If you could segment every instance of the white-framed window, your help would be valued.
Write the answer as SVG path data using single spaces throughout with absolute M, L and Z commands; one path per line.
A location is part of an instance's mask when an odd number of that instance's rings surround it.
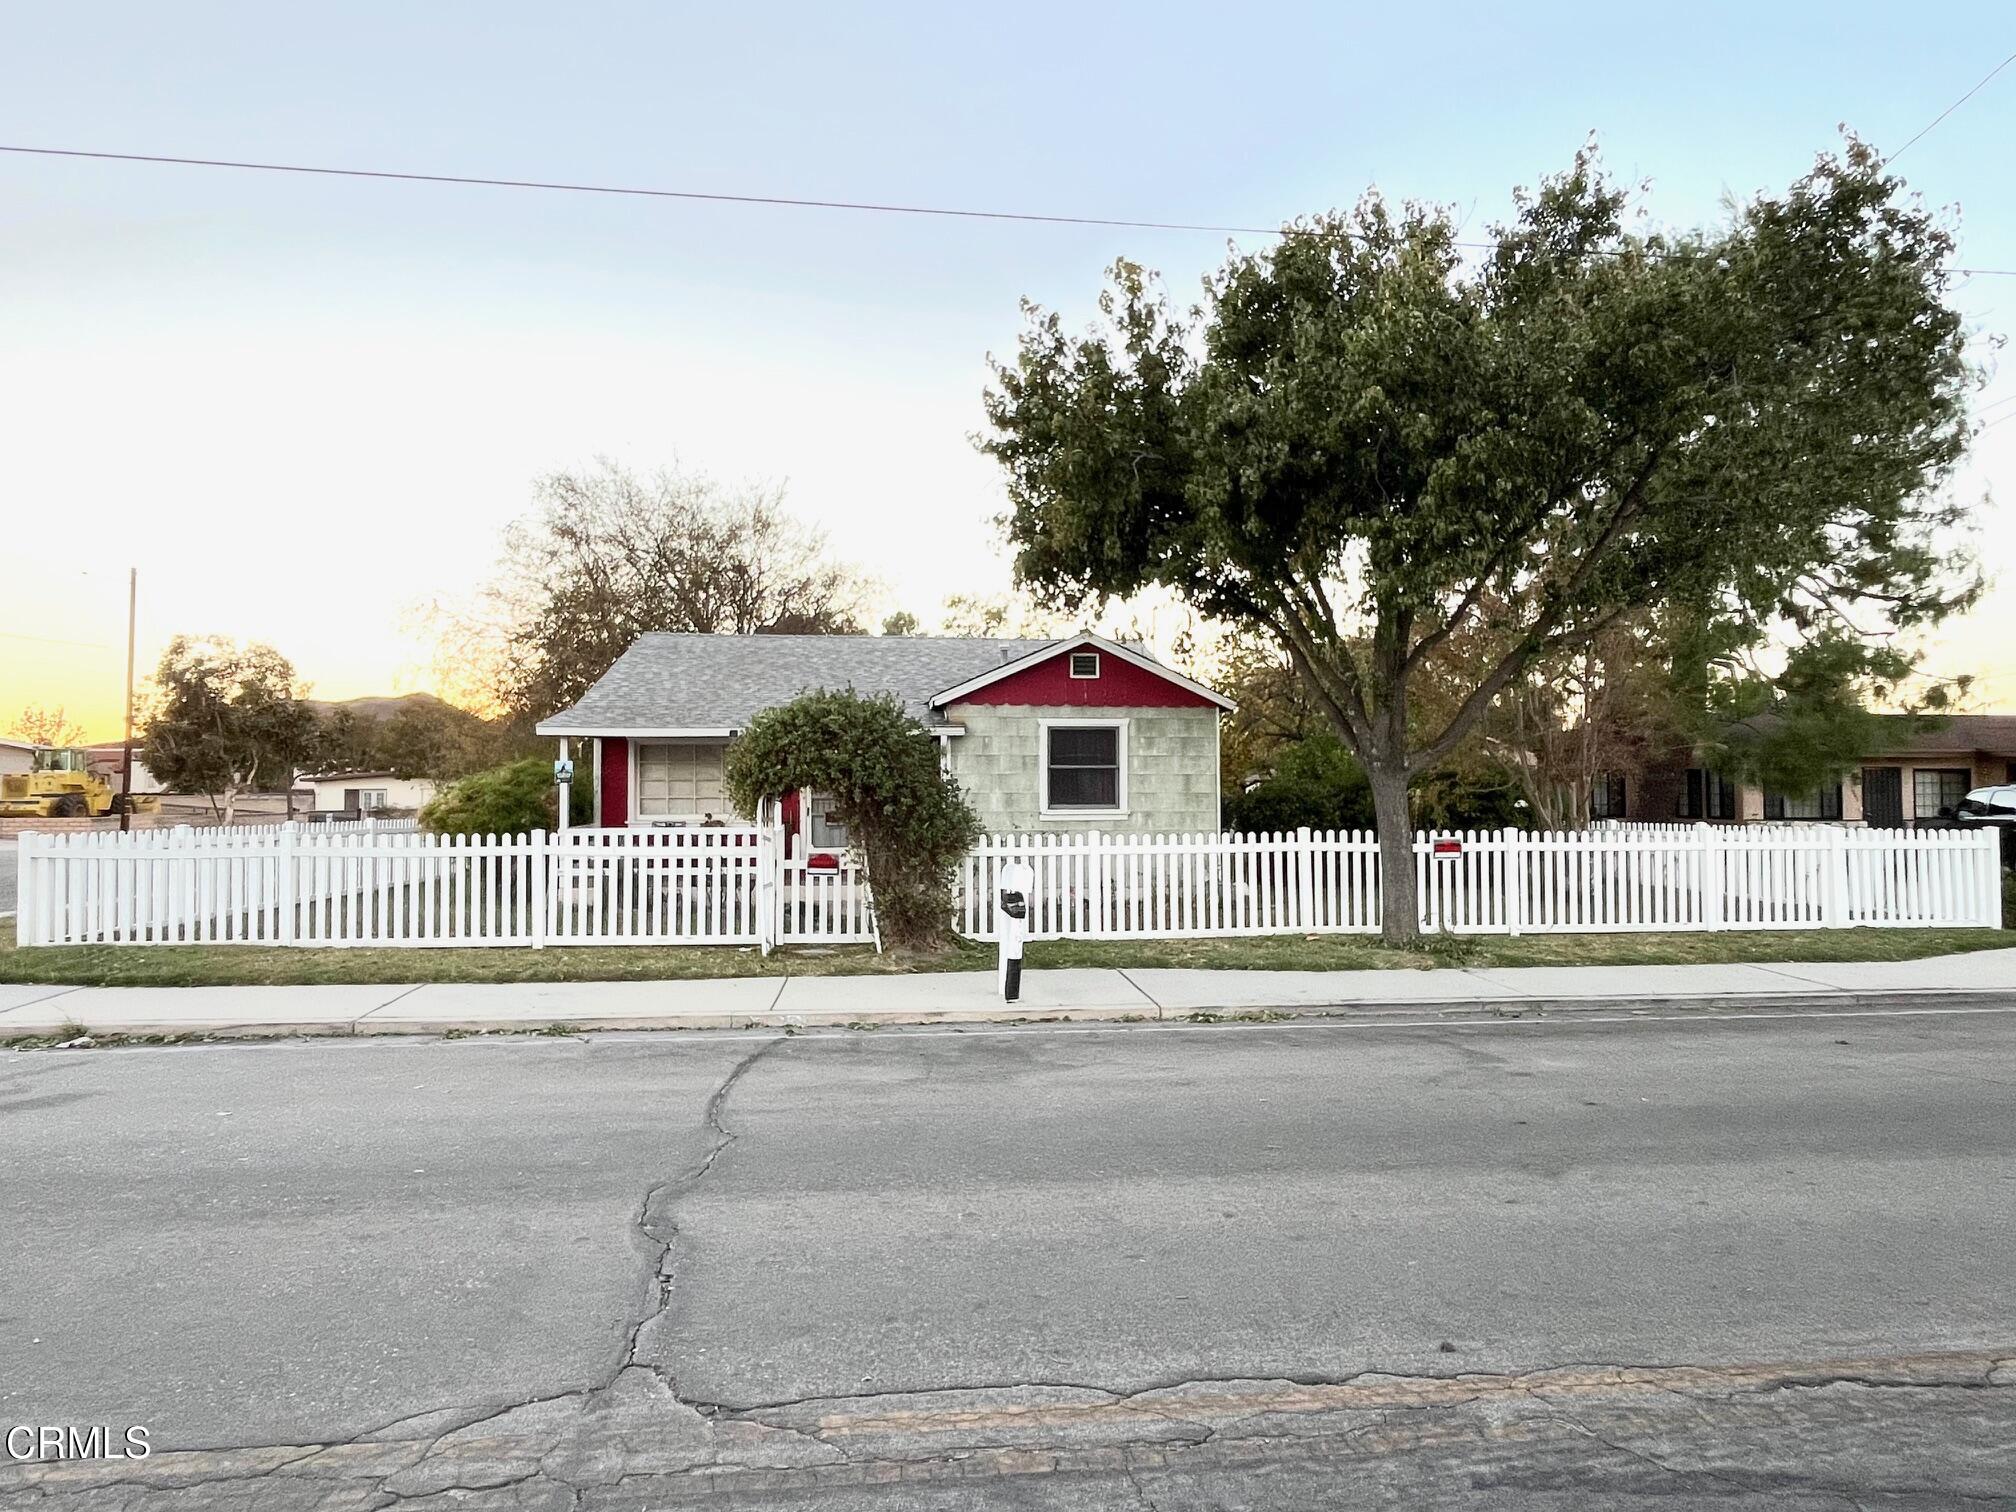
M 678 743 L 640 742 L 634 746 L 635 813 L 638 817 L 705 816 L 727 817 L 729 809 L 723 789 L 723 750 L 721 746 Z
M 809 844 L 815 849 L 843 849 L 850 843 L 848 829 L 834 818 L 835 800 L 827 795 L 812 793 L 805 797 L 806 828 Z
M 388 789 L 364 789 L 357 792 L 357 808 L 361 812 L 387 808 Z
M 1843 817 L 1841 785 L 1837 782 L 1804 794 L 1788 794 L 1766 788 L 1764 799 L 1764 816 L 1767 821 L 1838 821 Z
M 1070 654 L 1069 663 L 1069 675 L 1072 679 L 1085 680 L 1100 678 L 1101 673 L 1100 656 L 1097 652 L 1079 651 Z
M 1914 812 L 1917 820 L 1949 818 L 1972 786 L 1972 768 L 1950 769 L 1919 768 L 1913 772 Z
M 1127 812 L 1127 720 L 1047 720 L 1039 722 L 1040 767 L 1040 813 L 1046 817 L 1075 817 L 1100 814 L 1117 815 Z

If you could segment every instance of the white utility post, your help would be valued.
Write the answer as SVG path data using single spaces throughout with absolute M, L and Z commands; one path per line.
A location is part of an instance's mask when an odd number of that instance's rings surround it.
M 999 946 L 997 985 L 1004 1001 L 1012 1003 L 1019 1000 L 1023 949 L 1027 933 L 1034 873 L 1029 863 L 1012 859 L 1002 866 L 997 875 L 997 931 Z
M 554 773 L 557 786 L 556 829 L 560 832 L 566 832 L 570 828 L 571 788 L 573 769 L 570 738 L 562 737 L 559 744 L 559 758 L 554 765 Z

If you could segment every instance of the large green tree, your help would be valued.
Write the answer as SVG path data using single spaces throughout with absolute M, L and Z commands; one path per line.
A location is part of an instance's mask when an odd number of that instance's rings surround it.
M 1101 302 L 1105 325 L 1080 338 L 1033 306 L 1014 362 L 996 365 L 985 446 L 1006 469 L 1019 580 L 1066 607 L 1164 584 L 1210 616 L 1265 629 L 1289 652 L 1332 728 L 1367 768 L 1381 838 L 1384 935 L 1399 942 L 1418 934 L 1407 796 L 1409 779 L 1445 761 L 1532 663 L 1586 646 L 1637 608 L 1683 603 L 1757 641 L 1845 621 L 1885 631 L 1935 618 L 1968 592 L 1943 569 L 1940 534 L 1958 515 L 1940 489 L 1967 442 L 1961 320 L 1944 300 L 1952 241 L 1865 145 L 1852 141 L 1781 195 L 1752 199 L 1715 230 L 1639 234 L 1591 151 L 1528 196 L 1479 254 L 1467 253 L 1447 212 L 1366 198 L 1353 210 L 1295 222 L 1267 252 L 1231 255 L 1188 315 L 1174 310 L 1141 268 L 1121 262 Z M 1446 641 L 1476 625 L 1499 647 L 1434 730 L 1410 720 L 1414 686 Z
M 242 646 L 228 638 L 176 636 L 166 649 L 155 675 L 152 702 L 143 734 L 147 766 L 170 790 L 206 794 L 226 824 L 233 822 L 237 797 L 244 792 L 284 790 L 292 784 L 295 766 L 312 755 L 316 736 L 316 713 L 302 698 L 292 664 L 272 647 L 256 643 Z

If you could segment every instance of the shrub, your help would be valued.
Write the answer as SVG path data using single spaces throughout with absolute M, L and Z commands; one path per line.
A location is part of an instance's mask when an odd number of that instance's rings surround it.
M 1369 830 L 1375 825 L 1369 783 L 1362 767 L 1335 737 L 1318 733 L 1282 750 L 1273 773 L 1249 791 L 1228 795 L 1224 803 L 1224 828 L 1233 833 L 1289 832 L 1303 826 L 1318 830 Z
M 429 832 L 455 834 L 512 834 L 556 827 L 557 793 L 548 759 L 526 758 L 470 775 L 452 784 L 421 810 L 420 822 Z M 593 813 L 592 783 L 587 762 L 577 762 L 570 807 L 570 822 L 577 825 L 591 822 Z
M 979 838 L 980 825 L 954 781 L 940 770 L 938 745 L 892 696 L 867 697 L 848 691 L 812 693 L 757 715 L 729 749 L 724 777 L 729 798 L 740 812 L 755 813 L 760 801 L 807 788 L 828 796 L 868 874 L 884 939 L 901 948 L 934 949 L 949 942 L 953 918 L 952 885 L 955 865 Z

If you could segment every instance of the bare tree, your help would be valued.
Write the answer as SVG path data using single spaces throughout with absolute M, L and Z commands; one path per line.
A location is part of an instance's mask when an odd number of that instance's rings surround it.
M 82 724 L 68 717 L 64 706 L 49 707 L 28 704 L 13 722 L 11 733 L 35 745 L 43 747 L 66 747 L 81 744 L 84 736 Z
M 728 486 L 701 475 L 668 469 L 644 478 L 606 460 L 591 472 L 558 472 L 538 481 L 533 509 L 507 530 L 501 569 L 474 611 L 449 618 L 450 633 L 475 631 L 472 659 L 491 657 L 497 704 L 520 721 L 534 720 L 577 699 L 639 635 L 653 631 L 720 633 L 843 633 L 856 631 L 870 585 L 857 569 L 828 559 L 824 538 L 784 511 L 782 485 L 759 482 Z

